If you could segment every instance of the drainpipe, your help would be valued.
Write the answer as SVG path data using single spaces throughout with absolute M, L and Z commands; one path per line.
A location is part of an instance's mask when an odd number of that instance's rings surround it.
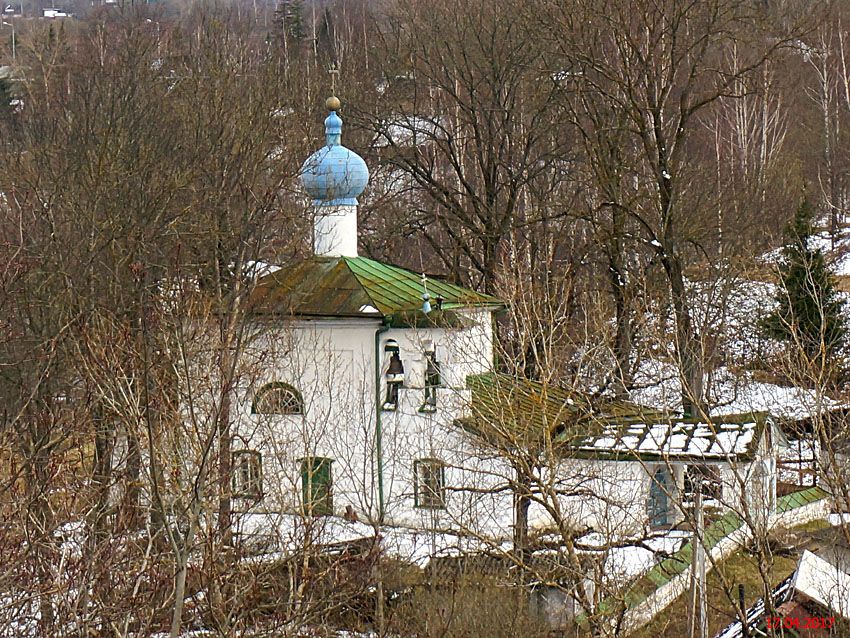
M 383 524 L 385 509 L 384 496 L 383 473 L 382 432 L 381 370 L 382 366 L 380 347 L 381 335 L 389 331 L 388 318 L 384 317 L 381 327 L 376 330 L 375 337 L 375 407 L 376 411 L 375 426 L 375 433 L 376 441 L 375 446 L 378 488 L 378 524 Z

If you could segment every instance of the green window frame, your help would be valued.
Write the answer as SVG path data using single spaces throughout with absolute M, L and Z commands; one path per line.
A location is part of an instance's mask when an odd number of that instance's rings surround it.
M 414 503 L 416 508 L 423 509 L 446 509 L 445 471 L 445 463 L 436 458 L 425 458 L 414 461 Z
M 301 466 L 302 496 L 302 505 L 305 513 L 317 516 L 333 515 L 333 486 L 332 467 L 333 459 L 322 457 L 307 457 L 300 460 Z
M 251 414 L 258 414 L 299 415 L 304 413 L 304 403 L 301 393 L 292 385 L 282 382 L 272 382 L 261 387 L 254 396 L 251 407 Z

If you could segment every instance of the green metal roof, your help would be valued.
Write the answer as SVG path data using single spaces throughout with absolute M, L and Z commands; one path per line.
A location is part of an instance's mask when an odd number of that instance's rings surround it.
M 253 312 L 261 314 L 287 314 L 305 316 L 344 317 L 387 317 L 404 312 L 407 324 L 411 322 L 409 314 L 421 311 L 425 289 L 418 273 L 363 257 L 313 257 L 267 275 L 259 280 L 251 298 Z M 436 297 L 443 297 L 443 311 L 472 307 L 502 308 L 504 304 L 497 298 L 436 279 L 428 279 L 426 285 L 436 311 Z

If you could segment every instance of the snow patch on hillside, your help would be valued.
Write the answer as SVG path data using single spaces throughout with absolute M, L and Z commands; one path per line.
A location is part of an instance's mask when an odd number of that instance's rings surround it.
M 755 380 L 748 373 L 734 374 L 726 367 L 720 367 L 708 376 L 708 396 L 711 416 L 756 412 L 767 412 L 776 417 L 795 420 L 805 418 L 820 412 L 840 407 L 842 403 L 815 391 L 798 387 L 784 386 Z M 677 412 L 682 410 L 680 378 L 677 367 L 669 363 L 649 359 L 642 362 L 635 376 L 635 387 L 631 394 L 632 400 L 641 405 L 656 408 L 665 408 Z

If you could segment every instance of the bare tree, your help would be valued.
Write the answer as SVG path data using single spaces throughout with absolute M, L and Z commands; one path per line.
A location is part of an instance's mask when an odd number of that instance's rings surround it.
M 763 15 L 749 3 L 733 0 L 704 3 L 662 3 L 639 8 L 615 0 L 601 5 L 578 3 L 568 6 L 546 3 L 541 25 L 558 66 L 555 71 L 564 74 L 577 89 L 608 105 L 609 112 L 620 114 L 625 151 L 633 162 L 636 183 L 644 197 L 634 200 L 601 202 L 607 208 L 619 208 L 633 220 L 663 270 L 675 320 L 675 348 L 681 371 L 683 401 L 686 411 L 693 413 L 704 405 L 704 358 L 701 339 L 692 318 L 685 271 L 691 256 L 705 249 L 708 237 L 701 235 L 705 192 L 693 188 L 697 167 L 692 140 L 699 125 L 699 115 L 725 97 L 736 95 L 736 83 L 758 69 L 790 39 L 787 31 L 771 30 Z M 737 42 L 742 52 L 731 65 L 723 57 Z

